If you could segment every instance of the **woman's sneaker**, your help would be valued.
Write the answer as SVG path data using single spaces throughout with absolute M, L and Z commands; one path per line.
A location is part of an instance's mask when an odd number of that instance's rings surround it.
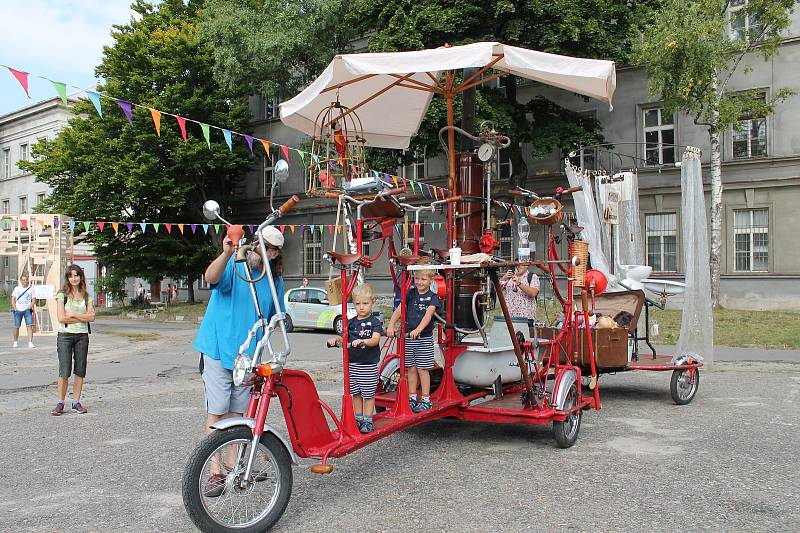
M 89 411 L 88 410 L 82 406 L 80 402 L 73 402 L 72 405 L 72 411 L 79 414 L 85 414 Z
M 361 423 L 360 428 L 360 432 L 363 434 L 370 433 L 374 431 L 374 424 L 372 420 L 368 420 L 366 419 Z
M 60 416 L 63 414 L 64 410 L 64 404 L 59 402 L 51 411 L 51 415 L 56 416 Z
M 418 400 L 414 397 L 410 397 L 409 399 L 409 403 L 410 407 L 413 412 L 417 412 L 418 404 L 419 404 Z

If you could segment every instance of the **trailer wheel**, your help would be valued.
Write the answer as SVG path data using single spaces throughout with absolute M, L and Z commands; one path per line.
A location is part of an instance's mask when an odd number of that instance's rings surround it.
M 582 415 L 582 409 L 577 409 L 570 414 L 564 421 L 553 421 L 553 435 L 559 447 L 564 448 L 568 448 L 574 445 L 578 436 Z M 577 404 L 578 396 L 577 384 L 573 383 L 570 387 L 565 400 L 563 410 L 570 410 Z
M 694 369 L 676 370 L 672 373 L 670 385 L 670 390 L 671 396 L 675 404 L 680 405 L 687 405 L 692 401 L 696 394 L 699 387 L 700 375 L 699 369 Z

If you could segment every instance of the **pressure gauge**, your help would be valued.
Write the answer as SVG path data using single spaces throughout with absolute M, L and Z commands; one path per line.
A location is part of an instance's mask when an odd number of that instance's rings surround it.
M 480 161 L 484 162 L 488 162 L 494 155 L 495 149 L 493 145 L 489 143 L 483 143 L 479 148 L 477 154 Z

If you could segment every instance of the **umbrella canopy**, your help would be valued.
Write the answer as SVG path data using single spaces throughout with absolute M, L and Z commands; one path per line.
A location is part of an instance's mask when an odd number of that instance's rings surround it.
M 368 146 L 402 149 L 407 148 L 413 135 L 417 132 L 434 94 L 441 94 L 450 100 L 457 93 L 501 75 L 510 74 L 564 89 L 610 103 L 616 86 L 615 68 L 613 61 L 576 58 L 535 51 L 494 42 L 480 42 L 466 45 L 408 52 L 372 53 L 337 55 L 320 76 L 298 95 L 280 105 L 281 121 L 287 125 L 313 137 L 316 119 L 320 111 L 336 101 L 356 112 L 363 127 L 363 135 Z M 443 82 L 439 74 L 465 68 L 479 68 L 477 73 L 455 85 L 453 76 L 446 76 Z M 481 78 L 482 73 L 491 68 L 500 73 Z

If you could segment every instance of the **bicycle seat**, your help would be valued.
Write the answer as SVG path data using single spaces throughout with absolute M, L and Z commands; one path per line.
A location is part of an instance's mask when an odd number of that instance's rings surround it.
M 362 254 L 342 254 L 331 251 L 327 253 L 335 262 L 345 266 L 353 264 L 357 262 L 362 258 Z
M 361 213 L 363 218 L 372 219 L 395 219 L 403 217 L 405 211 L 394 197 L 381 197 L 373 202 L 362 207 Z
M 403 266 L 408 266 L 418 264 L 422 258 L 421 256 L 417 255 L 410 255 L 406 256 L 396 256 L 395 259 L 397 263 Z

